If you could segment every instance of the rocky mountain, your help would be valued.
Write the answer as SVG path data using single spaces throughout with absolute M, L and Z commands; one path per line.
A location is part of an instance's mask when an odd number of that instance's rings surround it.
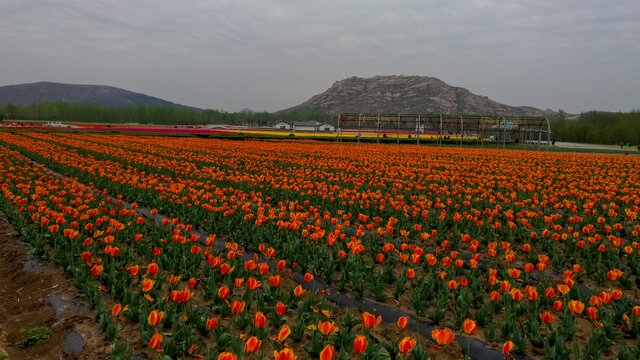
M 412 76 L 377 76 L 369 78 L 352 77 L 336 82 L 326 91 L 313 97 L 300 105 L 284 110 L 282 112 L 311 110 L 327 112 L 331 114 L 348 113 L 402 113 L 409 114 L 414 113 L 431 114 L 435 113 L 456 114 L 500 115 L 509 116 L 549 116 L 556 113 L 551 110 L 543 110 L 526 106 L 508 106 L 492 100 L 485 96 L 475 95 L 465 88 L 452 86 L 434 77 Z
M 187 106 L 174 103 L 158 98 L 139 93 L 133 92 L 116 87 L 99 85 L 82 85 L 46 82 L 31 83 L 5 86 L 0 87 L 0 103 L 20 105 L 24 105 L 42 102 L 65 102 L 83 104 L 96 104 L 107 107 L 123 107 L 139 105 L 160 106 L 168 107 L 191 108 Z

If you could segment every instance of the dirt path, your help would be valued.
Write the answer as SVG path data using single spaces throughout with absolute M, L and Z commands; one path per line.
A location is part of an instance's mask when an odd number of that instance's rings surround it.
M 107 359 L 111 344 L 102 334 L 101 328 L 96 322 L 94 313 L 83 300 L 81 294 L 73 285 L 72 281 L 66 277 L 63 269 L 55 264 L 41 260 L 27 254 L 27 247 L 21 242 L 17 232 L 7 221 L 4 215 L 0 211 L 0 355 L 8 355 L 10 359 Z M 49 327 L 53 332 L 52 336 L 38 344 L 24 348 L 20 348 L 21 330 L 40 326 Z

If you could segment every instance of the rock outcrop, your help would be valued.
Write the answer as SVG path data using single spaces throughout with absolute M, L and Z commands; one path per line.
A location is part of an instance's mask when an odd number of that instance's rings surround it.
M 314 96 L 306 102 L 283 111 L 317 110 L 327 112 L 331 114 L 346 113 L 380 113 L 467 114 L 518 116 L 550 116 L 556 112 L 549 110 L 543 110 L 526 106 L 509 106 L 494 101 L 485 96 L 475 95 L 465 88 L 451 86 L 435 77 L 411 76 L 377 76 L 369 78 L 352 77 L 337 82 L 325 92 Z

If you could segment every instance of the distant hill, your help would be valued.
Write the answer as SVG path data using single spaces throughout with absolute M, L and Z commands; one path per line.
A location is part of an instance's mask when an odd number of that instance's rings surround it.
M 334 83 L 331 88 L 301 104 L 281 111 L 283 112 L 298 111 L 323 111 L 332 114 L 361 112 L 366 113 L 424 113 L 471 114 L 513 116 L 550 116 L 557 114 L 552 110 L 543 110 L 527 106 L 509 106 L 494 101 L 485 96 L 475 95 L 465 88 L 451 86 L 435 77 L 411 76 L 399 76 L 393 75 L 367 78 L 351 77 Z
M 36 82 L 38 83 L 21 84 L 4 86 L 0 87 L 0 104 L 4 104 L 27 105 L 42 102 L 65 102 L 81 104 L 95 104 L 107 107 L 125 107 L 139 105 L 186 108 L 198 110 L 199 109 L 171 102 L 158 98 L 110 86 L 98 85 L 85 85 L 69 84 L 49 82 Z

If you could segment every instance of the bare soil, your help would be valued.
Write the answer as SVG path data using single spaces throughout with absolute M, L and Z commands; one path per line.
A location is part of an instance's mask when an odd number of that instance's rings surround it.
M 106 339 L 95 319 L 95 314 L 84 301 L 81 293 L 73 285 L 73 281 L 66 277 L 63 268 L 52 263 L 28 255 L 27 248 L 21 241 L 16 231 L 7 221 L 4 214 L 0 213 L 0 354 L 16 359 L 107 359 L 112 343 Z M 54 332 L 51 337 L 35 345 L 24 348 L 20 347 L 21 330 L 42 326 L 49 327 Z M 85 342 L 79 353 L 69 354 L 64 351 L 65 340 L 68 334 L 74 331 L 81 335 Z M 53 307 L 46 302 L 49 297 L 60 297 L 67 306 L 58 309 L 60 317 L 55 312 Z

